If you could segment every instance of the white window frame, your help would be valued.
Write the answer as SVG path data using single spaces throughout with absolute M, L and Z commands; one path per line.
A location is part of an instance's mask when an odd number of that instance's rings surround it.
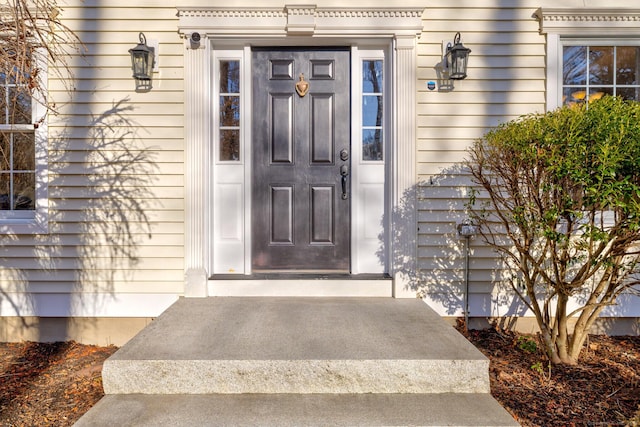
M 562 106 L 563 104 L 562 98 L 563 94 L 563 69 L 564 65 L 563 52 L 565 46 L 612 46 L 616 47 L 627 46 L 631 46 L 640 47 L 640 38 L 635 39 L 623 38 L 565 38 L 561 37 L 559 40 L 558 54 L 559 56 L 557 60 L 558 65 L 557 88 L 556 88 L 558 97 L 556 106 Z M 585 85 L 586 87 L 590 86 L 588 80 Z M 613 84 L 614 88 L 619 86 Z M 596 85 L 600 87 L 604 85 Z
M 23 130 L 31 131 L 33 128 L 35 148 L 35 209 L 27 211 L 0 211 L 0 235 L 39 234 L 48 234 L 49 207 L 48 192 L 48 138 L 45 100 L 35 93 L 32 97 L 32 123 L 38 123 L 37 128 L 32 125 L 14 125 L 13 129 L 18 131 Z M 47 73 L 46 52 L 40 48 L 35 54 L 36 64 L 40 71 L 40 76 L 42 87 L 47 88 Z
M 640 9 L 630 9 L 618 8 L 614 9 L 600 8 L 539 8 L 534 15 L 540 21 L 540 33 L 547 36 L 547 70 L 546 74 L 547 86 L 547 111 L 552 110 L 562 105 L 562 75 L 563 59 L 562 54 L 564 45 L 611 45 L 622 46 L 627 43 L 640 44 Z

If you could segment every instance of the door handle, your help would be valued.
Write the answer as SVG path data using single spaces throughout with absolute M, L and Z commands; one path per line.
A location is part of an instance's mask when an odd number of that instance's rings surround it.
M 347 178 L 349 174 L 349 168 L 347 164 L 341 166 L 340 170 L 342 187 L 342 200 L 346 200 L 348 198 L 347 189 Z

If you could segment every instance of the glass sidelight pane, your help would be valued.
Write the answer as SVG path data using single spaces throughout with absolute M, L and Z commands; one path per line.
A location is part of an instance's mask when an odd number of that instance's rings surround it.
M 239 160 L 240 156 L 240 141 L 239 130 L 222 130 L 220 133 L 220 161 L 235 161 Z
M 220 61 L 220 93 L 240 93 L 240 65 L 239 61 Z
M 218 156 L 220 161 L 240 161 L 240 132 L 241 120 L 240 87 L 240 61 L 236 60 L 221 60 L 219 63 L 219 130 L 219 135 Z
M 383 60 L 362 60 L 363 80 L 363 93 L 382 93 L 383 89 Z
M 240 104 L 238 96 L 220 96 L 220 126 L 239 126 L 240 120 Z
M 378 161 L 383 160 L 383 142 L 382 133 L 381 129 L 367 129 L 363 131 L 363 160 L 372 161 Z
M 384 138 L 384 108 L 383 95 L 384 87 L 383 74 L 384 64 L 383 60 L 362 60 L 362 122 L 361 126 L 362 138 L 362 161 L 382 161 L 384 156 L 383 154 Z
M 363 104 L 362 108 L 363 120 L 363 126 L 382 126 L 383 110 L 383 100 L 382 96 L 377 95 L 375 96 L 363 96 Z

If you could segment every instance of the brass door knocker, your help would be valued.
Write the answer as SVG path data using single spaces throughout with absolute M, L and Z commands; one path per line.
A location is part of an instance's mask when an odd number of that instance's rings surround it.
M 304 80 L 304 75 L 305 74 L 301 73 L 299 78 L 300 80 L 296 83 L 295 87 L 296 91 L 300 97 L 304 97 L 307 93 L 309 89 L 309 84 L 308 82 Z

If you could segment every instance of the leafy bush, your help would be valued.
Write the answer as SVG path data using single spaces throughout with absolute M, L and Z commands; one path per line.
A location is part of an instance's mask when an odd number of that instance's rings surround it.
M 473 220 L 480 225 L 480 235 L 515 273 L 510 283 L 517 294 L 535 315 L 549 358 L 555 363 L 576 363 L 589 329 L 604 308 L 614 304 L 619 295 L 637 284 L 640 234 L 640 104 L 613 97 L 605 97 L 592 103 L 561 108 L 544 114 L 533 114 L 499 126 L 474 143 L 466 163 L 474 182 L 483 189 L 472 195 L 469 206 Z M 569 318 L 576 316 L 575 331 L 570 335 Z

